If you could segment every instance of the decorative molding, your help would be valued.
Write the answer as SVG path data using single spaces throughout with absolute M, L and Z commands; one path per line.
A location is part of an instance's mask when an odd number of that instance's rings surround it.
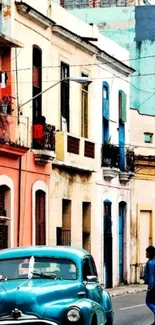
M 127 197 L 123 194 L 119 194 L 117 202 L 118 202 L 118 204 L 121 202 L 123 202 L 127 204 Z
M 103 173 L 103 177 L 106 178 L 104 179 L 110 181 L 111 180 L 116 177 L 117 177 L 117 176 L 119 173 L 119 169 L 117 169 L 109 167 L 102 167 Z
M 26 17 L 34 22 L 38 25 L 45 29 L 46 29 L 56 23 L 50 19 L 37 10 L 26 3 L 21 1 L 15 1 L 15 4 L 18 12 L 22 15 Z
M 97 59 L 103 64 L 107 64 L 117 71 L 124 75 L 128 76 L 134 72 L 135 72 L 135 70 L 124 64 L 120 61 L 114 57 L 111 56 L 107 53 L 103 51 L 100 50 L 100 48 L 97 55 Z
M 50 150 L 42 149 L 37 150 L 35 149 L 36 150 L 33 149 L 32 151 L 34 155 L 34 159 L 36 164 L 40 166 L 44 166 L 48 163 L 52 161 L 55 157 L 55 152 Z

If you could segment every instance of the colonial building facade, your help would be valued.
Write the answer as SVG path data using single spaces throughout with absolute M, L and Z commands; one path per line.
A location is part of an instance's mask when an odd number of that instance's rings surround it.
M 0 243 L 3 239 L 2 232 L 7 234 L 8 241 L 2 244 L 0 248 L 18 245 L 43 244 L 70 245 L 83 248 L 89 251 L 94 255 L 98 268 L 100 280 L 105 281 L 106 287 L 116 286 L 119 282 L 127 282 L 129 278 L 129 230 L 130 180 L 133 170 L 133 154 L 127 146 L 129 139 L 129 117 L 130 75 L 133 71 L 128 65 L 122 62 L 122 58 L 128 59 L 128 52 L 104 36 L 99 34 L 97 26 L 84 23 L 70 14 L 64 9 L 49 1 L 45 1 L 44 6 L 37 1 L 33 1 L 33 8 L 30 0 L 24 3 L 21 1 L 11 2 L 5 0 L 3 4 L 11 5 L 7 23 L 8 29 L 2 39 L 3 47 L 1 55 L 2 84 L 1 91 L 1 136 L 2 142 L 0 146 L 1 157 L 0 174 Z M 1 11 L 3 26 L 6 22 L 6 15 Z M 6 40 L 10 46 L 10 50 L 5 49 Z M 2 65 L 8 60 L 8 65 Z
M 154 74 L 154 60 L 155 38 L 153 25 L 155 10 L 155 4 L 148 1 L 144 1 L 132 2 L 128 1 L 121 5 L 118 0 L 113 7 L 113 1 L 98 1 L 100 7 L 102 7 L 104 2 L 104 8 L 85 8 L 71 10 L 71 12 L 84 21 L 97 24 L 101 33 L 111 38 L 120 45 L 129 50 L 130 54 L 130 63 L 136 70 L 131 79 L 131 89 L 130 104 L 131 112 L 130 127 L 131 131 L 130 136 L 130 144 L 131 148 L 135 148 L 136 158 L 136 175 L 132 182 L 131 197 L 131 244 L 130 249 L 131 259 L 130 263 L 131 271 L 131 282 L 135 283 L 139 282 L 140 270 L 146 262 L 145 249 L 149 244 L 155 244 L 154 231 L 154 224 L 155 220 L 154 213 L 154 164 L 155 160 L 154 141 L 154 118 L 155 114 L 154 97 L 155 80 L 153 76 Z M 94 7 L 98 4 L 94 2 Z M 73 4 L 75 1 L 69 1 Z

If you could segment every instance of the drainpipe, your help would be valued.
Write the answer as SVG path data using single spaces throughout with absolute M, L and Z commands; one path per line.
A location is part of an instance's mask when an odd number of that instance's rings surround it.
M 18 185 L 18 213 L 17 228 L 17 246 L 19 246 L 20 242 L 20 221 L 21 207 L 21 203 L 20 205 L 21 199 L 21 170 L 22 162 L 22 158 L 20 155 L 19 160 L 19 170 Z
M 16 47 L 15 50 L 15 62 L 16 78 L 16 92 L 17 108 L 17 122 L 19 126 L 20 120 L 20 114 L 19 99 L 19 87 L 18 72 L 18 59 L 17 59 L 19 52 L 18 54 Z

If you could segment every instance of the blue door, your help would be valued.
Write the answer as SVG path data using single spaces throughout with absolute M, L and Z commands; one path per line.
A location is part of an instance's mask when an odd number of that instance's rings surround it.
M 112 231 L 111 212 L 111 202 L 107 200 L 105 201 L 104 202 L 104 265 L 105 277 L 104 275 L 105 281 L 105 287 L 108 288 L 112 288 L 112 255 L 113 257 L 112 250 Z
M 119 205 L 119 237 L 119 283 L 122 283 L 124 280 L 124 275 L 123 277 L 124 269 L 124 226 L 125 212 L 125 208 L 126 204 L 124 202 L 120 202 Z
M 125 169 L 125 129 L 124 124 L 125 123 L 119 122 L 119 147 L 120 163 L 120 169 L 123 170 Z

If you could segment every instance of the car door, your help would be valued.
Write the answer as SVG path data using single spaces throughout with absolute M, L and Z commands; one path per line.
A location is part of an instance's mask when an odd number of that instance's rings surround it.
M 91 300 L 92 300 L 95 313 L 97 314 L 98 324 L 105 324 L 105 312 L 102 306 L 102 288 L 100 284 L 99 284 L 96 267 L 93 258 L 90 256 L 86 257 L 85 257 L 83 261 L 83 267 L 82 271 L 83 277 L 83 282 L 85 286 L 86 290 L 87 298 Z M 96 305 L 95 303 L 96 301 Z

